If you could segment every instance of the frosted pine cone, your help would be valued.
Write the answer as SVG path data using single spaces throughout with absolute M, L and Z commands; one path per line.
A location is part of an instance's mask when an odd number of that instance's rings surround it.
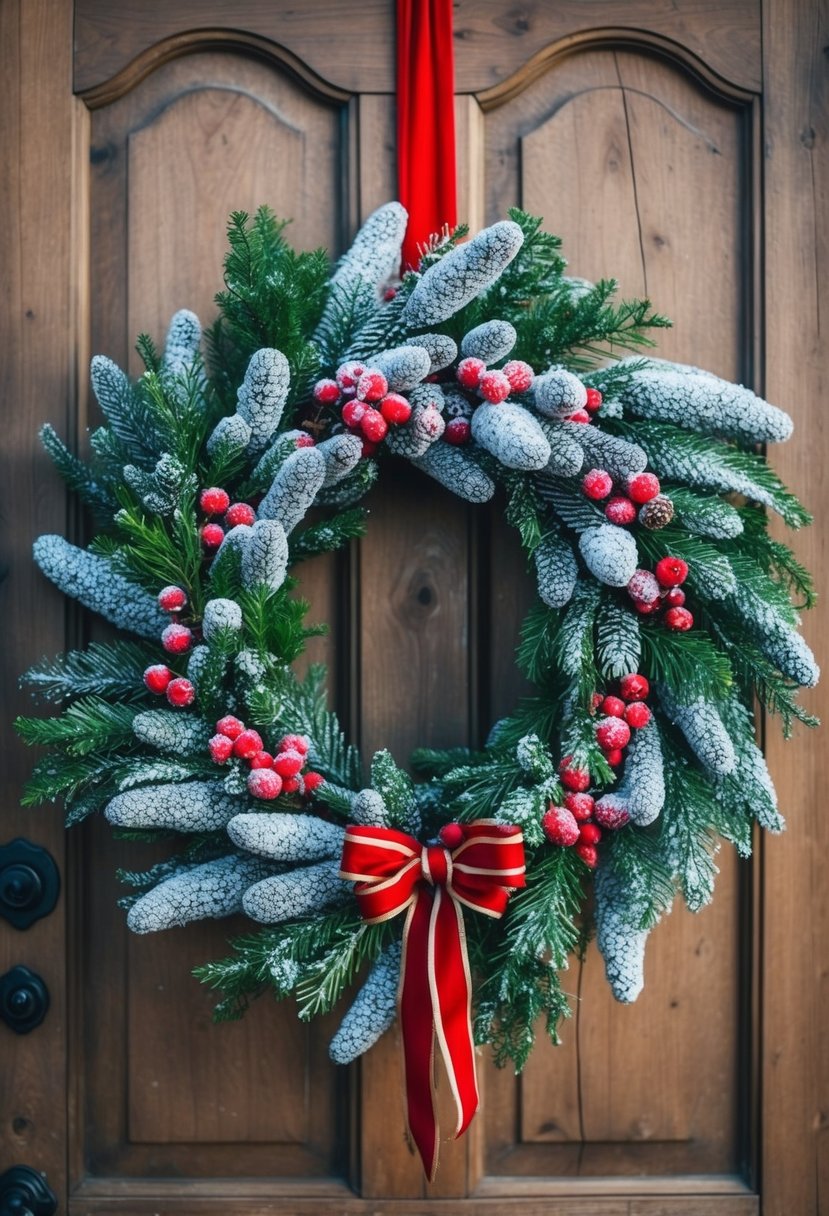
M 316 445 L 325 460 L 326 470 L 323 488 L 329 488 L 343 480 L 358 464 L 362 455 L 362 441 L 358 436 L 344 433 L 333 436 Z
M 455 248 L 431 266 L 421 278 L 407 302 L 402 317 L 404 323 L 413 328 L 422 328 L 447 320 L 494 283 L 521 249 L 524 237 L 520 227 L 514 221 L 501 221 L 481 231 L 470 241 Z
M 184 832 L 214 831 L 224 829 L 246 804 L 241 798 L 227 794 L 221 781 L 191 781 L 177 784 L 161 784 L 126 791 L 113 798 L 105 809 L 105 817 L 113 826 L 135 828 L 160 828 Z
M 132 931 L 141 934 L 157 931 L 209 918 L 221 918 L 242 912 L 242 896 L 251 883 L 258 882 L 268 871 L 267 864 L 256 859 L 242 858 L 233 854 L 188 869 L 162 882 L 137 900 L 128 913 L 127 924 Z
M 241 902 L 246 914 L 260 923 L 274 924 L 315 914 L 328 907 L 352 899 L 351 886 L 339 878 L 339 861 L 326 861 L 317 864 L 298 868 L 284 874 L 273 875 L 256 882 L 245 892 Z
M 207 601 L 204 608 L 202 625 L 204 638 L 209 642 L 213 640 L 226 630 L 237 632 L 241 631 L 243 624 L 242 612 L 240 607 L 235 601 L 224 598 L 218 598 Z
M 507 468 L 528 471 L 537 470 L 546 467 L 551 455 L 550 446 L 535 418 L 524 408 L 514 403 L 505 401 L 496 405 L 484 403 L 475 410 L 471 423 L 473 437 L 477 443 L 491 453 Z
M 425 333 L 404 340 L 403 346 L 412 345 L 420 347 L 426 350 L 430 358 L 430 366 L 429 373 L 432 374 L 449 366 L 455 359 L 458 353 L 457 346 L 453 339 L 447 335 L 438 333 Z
M 736 766 L 736 757 L 733 744 L 715 705 L 701 697 L 697 698 L 685 705 L 679 703 L 665 686 L 660 686 L 659 692 L 660 700 L 667 716 L 682 732 L 699 762 L 715 776 L 725 776 L 733 772 Z
M 571 547 L 561 536 L 553 535 L 543 539 L 534 552 L 534 560 L 536 565 L 538 594 L 544 604 L 552 608 L 561 608 L 571 600 L 578 576 L 578 566 Z
M 699 489 L 738 494 L 779 512 L 781 507 L 767 488 L 759 484 L 747 475 L 729 466 L 725 458 L 727 454 L 725 450 L 720 451 L 721 445 L 712 445 L 710 451 L 690 453 L 678 447 L 667 437 L 649 433 L 645 442 L 650 469 L 662 479 L 683 483 Z
M 623 481 L 647 467 L 647 456 L 643 448 L 624 439 L 609 434 L 591 425 L 565 422 L 561 424 L 563 432 L 580 445 L 584 450 L 589 467 L 604 469 L 613 477 Z
M 374 790 L 368 788 L 360 791 L 353 797 L 351 811 L 351 819 L 354 823 L 366 826 L 389 826 L 388 812 L 382 796 Z
M 490 320 L 470 330 L 462 339 L 460 351 L 463 358 L 473 357 L 480 359 L 487 365 L 493 364 L 506 357 L 513 348 L 517 340 L 517 334 L 513 325 L 503 320 Z
M 403 392 L 412 389 L 422 381 L 430 373 L 431 361 L 429 353 L 422 347 L 413 344 L 402 346 L 382 352 L 371 359 L 372 366 L 384 374 L 390 391 Z
M 587 401 L 587 391 L 581 380 L 572 373 L 563 368 L 550 368 L 547 372 L 536 378 L 533 387 L 533 401 L 538 412 L 550 418 L 560 418 L 584 408 Z
M 120 628 L 157 641 L 168 620 L 158 607 L 156 598 L 113 571 L 108 559 L 74 546 L 60 536 L 47 534 L 38 538 L 33 545 L 34 559 L 44 574 L 64 593 Z
M 176 312 L 172 318 L 167 332 L 162 367 L 165 374 L 178 375 L 187 371 L 191 368 L 198 353 L 201 339 L 201 325 L 196 313 L 183 309 Z
M 250 444 L 252 432 L 248 423 L 239 414 L 233 414 L 220 419 L 207 441 L 206 446 L 209 454 L 214 455 L 221 450 L 226 450 L 229 455 L 236 455 L 245 452 Z
M 631 821 L 641 828 L 655 821 L 664 807 L 666 794 L 663 755 L 658 728 L 653 720 L 646 726 L 636 731 L 626 755 L 623 781 L 618 792 L 624 798 Z
M 259 520 L 278 519 L 287 536 L 304 517 L 322 486 L 326 475 L 326 461 L 315 447 L 299 448 L 286 459 L 276 475 L 270 489 L 261 503 L 257 512 Z
M 394 427 L 389 431 L 386 441 L 386 447 L 394 454 L 413 460 L 423 457 L 429 449 L 442 435 L 445 429 L 445 422 L 436 408 L 425 408 L 415 405 L 409 420 L 406 424 Z
M 349 1064 L 370 1049 L 395 1021 L 401 957 L 401 944 L 396 942 L 386 948 L 373 965 L 355 1000 L 345 1015 L 337 1032 L 332 1039 L 329 1049 L 330 1058 L 337 1064 Z
M 332 280 L 335 284 L 343 277 L 357 275 L 377 290 L 396 274 L 400 265 L 402 244 L 408 220 L 408 214 L 400 202 L 390 202 L 376 209 L 366 220 L 355 237 L 353 243 L 341 259 Z
M 492 480 L 467 452 L 444 443 L 435 443 L 430 446 L 422 457 L 412 460 L 415 465 L 459 497 L 473 503 L 482 503 L 490 500 L 495 492 L 495 486 Z
M 603 524 L 586 529 L 579 538 L 579 547 L 583 558 L 589 570 L 600 581 L 610 586 L 625 587 L 637 569 L 638 557 L 636 543 L 632 535 L 623 529 L 610 524 Z
M 281 587 L 286 577 L 289 552 L 287 537 L 280 521 L 276 519 L 263 519 L 256 522 L 250 532 L 243 550 L 242 563 L 242 581 L 247 589 L 263 583 L 275 592 Z
M 779 442 L 788 439 L 792 431 L 792 419 L 783 411 L 769 404 L 744 387 L 732 384 L 710 373 L 683 365 L 651 360 L 647 366 L 635 371 L 620 393 L 626 409 L 635 416 L 667 422 L 706 434 L 729 437 L 750 443 Z
M 644 987 L 644 954 L 649 930 L 641 928 L 642 910 L 621 881 L 613 872 L 603 867 L 597 871 L 595 881 L 595 913 L 597 929 L 597 945 L 605 963 L 606 977 L 616 999 L 623 1003 L 633 1003 Z
M 670 498 L 665 495 L 659 494 L 640 508 L 638 516 L 639 521 L 642 525 L 650 530 L 660 530 L 668 525 L 674 517 L 674 507 Z
M 551 453 L 547 466 L 543 473 L 553 476 L 572 477 L 578 474 L 584 465 L 585 455 L 583 447 L 574 439 L 569 431 L 565 429 L 564 424 L 541 419 L 539 424 L 550 445 Z
M 148 710 L 137 714 L 133 721 L 133 731 L 137 739 L 161 751 L 173 755 L 192 756 L 204 752 L 211 733 L 207 725 L 201 718 L 168 710 Z
M 290 369 L 287 358 L 278 349 L 262 348 L 254 353 L 248 364 L 244 379 L 238 390 L 237 399 L 237 414 L 243 418 L 250 428 L 249 455 L 256 455 L 263 450 L 279 425 L 290 388 Z
M 227 825 L 228 835 L 238 847 L 276 861 L 299 862 L 338 858 L 342 850 L 344 832 L 343 828 L 310 815 L 285 813 L 256 813 L 237 814 Z

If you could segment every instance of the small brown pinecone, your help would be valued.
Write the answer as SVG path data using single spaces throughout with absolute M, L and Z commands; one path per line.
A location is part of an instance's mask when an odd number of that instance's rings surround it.
M 641 524 L 651 530 L 658 530 L 668 525 L 674 517 L 674 507 L 670 498 L 660 493 L 641 507 L 638 518 Z

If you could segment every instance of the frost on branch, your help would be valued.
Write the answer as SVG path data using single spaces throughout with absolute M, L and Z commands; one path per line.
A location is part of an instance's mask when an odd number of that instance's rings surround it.
M 173 755 L 191 756 L 203 753 L 207 745 L 211 732 L 207 723 L 195 715 L 188 715 L 171 710 L 148 710 L 137 714 L 132 725 L 136 738 L 157 750 Z
M 395 1017 L 401 958 L 401 943 L 395 942 L 386 948 L 372 966 L 352 1005 L 346 1013 L 337 1032 L 332 1039 L 329 1049 L 330 1058 L 337 1064 L 349 1064 L 372 1047 L 387 1029 L 393 1024 Z
M 687 497 L 681 494 L 674 499 L 676 514 L 679 523 L 689 531 L 697 535 L 718 539 L 729 540 L 741 535 L 744 529 L 739 512 L 730 504 L 718 498 L 692 498 L 688 492 Z
M 479 358 L 487 365 L 493 364 L 505 357 L 513 348 L 517 340 L 517 334 L 513 325 L 504 320 L 490 320 L 470 330 L 463 338 L 461 344 L 461 354 L 464 358 L 471 357 Z
M 703 766 L 716 776 L 727 776 L 736 769 L 736 757 L 733 744 L 716 706 L 701 696 L 684 705 L 679 703 L 664 685 L 659 687 L 659 697 L 667 717 L 681 730 L 689 746 Z
M 290 388 L 290 370 L 287 358 L 278 349 L 262 348 L 251 357 L 242 383 L 237 392 L 237 414 L 250 426 L 249 455 L 258 455 L 265 447 L 279 425 Z
M 781 614 L 771 605 L 765 602 L 748 587 L 740 586 L 734 591 L 733 600 L 738 605 L 740 614 L 763 654 L 784 674 L 801 686 L 812 687 L 818 684 L 820 669 L 810 648 L 803 637 L 787 623 Z
M 326 469 L 323 489 L 336 485 L 352 471 L 360 461 L 362 454 L 362 441 L 358 436 L 344 433 L 335 435 L 317 444 L 317 451 L 324 457 Z
M 184 309 L 176 312 L 172 318 L 167 332 L 162 367 L 165 373 L 173 376 L 186 373 L 192 366 L 198 352 L 201 339 L 201 326 L 198 317 L 191 311 Z
M 324 482 L 326 474 L 326 462 L 324 457 L 315 447 L 299 448 L 287 458 L 277 473 L 269 490 L 258 509 L 259 520 L 278 519 L 287 535 L 302 520 Z
M 297 862 L 336 858 L 341 856 L 344 828 L 310 815 L 286 813 L 238 813 L 227 825 L 228 835 L 238 847 L 276 861 Z
M 582 448 L 586 456 L 587 467 L 603 469 L 613 477 L 622 481 L 646 468 L 647 464 L 647 455 L 641 447 L 626 440 L 609 434 L 592 425 L 565 422 L 561 424 L 561 431 Z
M 44 574 L 66 595 L 77 600 L 85 607 L 97 613 L 118 627 L 148 639 L 157 640 L 168 621 L 154 597 L 113 571 L 108 559 L 76 547 L 58 535 L 47 534 L 38 538 L 33 545 L 34 559 Z
M 245 892 L 241 903 L 246 914 L 260 923 L 273 924 L 315 914 L 328 907 L 352 899 L 351 886 L 339 878 L 339 861 L 326 861 L 298 868 L 284 874 L 272 875 L 256 882 Z
M 455 494 L 465 500 L 474 503 L 481 503 L 491 499 L 495 491 L 494 482 L 475 461 L 469 453 L 459 448 L 444 444 L 435 443 L 428 448 L 424 455 L 412 461 L 415 465 Z
M 560 608 L 567 604 L 572 596 L 578 576 L 578 567 L 575 556 L 569 544 L 560 535 L 551 535 L 542 540 L 533 553 L 536 568 L 538 593 L 543 603 L 552 608 Z
M 520 226 L 512 221 L 500 221 L 477 234 L 471 241 L 458 246 L 431 266 L 420 280 L 406 304 L 402 318 L 405 324 L 414 328 L 423 328 L 446 320 L 493 284 L 520 250 L 524 238 Z
M 499 460 L 505 467 L 525 471 L 532 471 L 544 468 L 550 459 L 551 451 L 550 446 L 538 422 L 528 411 L 514 403 L 505 401 L 496 405 L 484 403 L 475 410 L 471 420 L 472 435 L 476 442 Z
M 387 381 L 389 389 L 396 392 L 402 392 L 414 388 L 430 373 L 431 359 L 428 351 L 418 345 L 411 344 L 399 347 L 379 353 L 371 358 L 371 365 L 383 373 Z
M 250 534 L 245 540 L 242 556 L 242 580 L 246 588 L 252 588 L 259 584 L 264 584 L 274 591 L 278 590 L 282 585 L 286 576 L 289 553 L 288 543 L 284 528 L 278 519 L 266 519 L 257 521 L 250 530 Z
M 616 999 L 623 1003 L 633 1003 L 644 987 L 644 953 L 649 930 L 641 927 L 643 919 L 643 901 L 612 870 L 602 867 L 597 872 L 595 880 L 595 914 L 597 929 L 597 945 L 605 963 L 606 977 Z
M 448 335 L 437 333 L 424 333 L 404 340 L 403 346 L 411 345 L 420 347 L 426 350 L 430 358 L 429 375 L 451 365 L 458 353 L 456 342 Z
M 207 602 L 204 608 L 202 625 L 204 638 L 208 642 L 213 640 L 226 630 L 237 632 L 241 631 L 243 624 L 242 611 L 240 607 L 235 601 L 225 598 L 215 598 Z
M 114 826 L 132 828 L 160 828 L 184 832 L 212 831 L 223 829 L 246 803 L 237 796 L 228 796 L 221 781 L 193 781 L 177 784 L 161 784 L 127 791 L 116 796 L 105 808 L 105 817 Z
M 601 582 L 607 585 L 619 587 L 626 586 L 638 566 L 638 557 L 635 539 L 628 531 L 610 524 L 602 524 L 586 529 L 579 538 L 579 547 L 583 558 L 589 570 Z
M 626 409 L 638 417 L 672 423 L 683 428 L 735 439 L 752 444 L 785 441 L 792 434 L 793 424 L 788 414 L 757 396 L 750 390 L 693 367 L 651 359 L 646 366 L 633 372 L 620 394 Z
M 128 913 L 127 924 L 131 931 L 144 934 L 209 918 L 221 918 L 242 912 L 242 896 L 250 885 L 259 881 L 268 871 L 267 863 L 255 859 L 238 857 L 235 853 L 188 869 L 162 882 L 137 900 Z
M 535 379 L 532 392 L 534 404 L 539 413 L 551 418 L 563 417 L 584 408 L 587 401 L 587 391 L 585 386 L 577 376 L 563 368 L 552 368 Z

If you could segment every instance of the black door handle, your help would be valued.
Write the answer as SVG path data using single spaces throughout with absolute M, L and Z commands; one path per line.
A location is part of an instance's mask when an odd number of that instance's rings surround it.
M 37 920 L 48 915 L 54 908 L 58 897 L 60 885 L 58 868 L 52 856 L 44 849 L 31 843 L 24 838 L 17 838 L 0 847 L 0 914 L 18 929 L 27 929 Z
M 36 1028 L 44 1019 L 49 1007 L 49 991 L 41 977 L 24 966 L 16 966 L 0 977 L 0 1018 L 14 1031 L 19 1034 L 25 1034 Z
M 57 1211 L 57 1198 L 42 1175 L 29 1167 L 23 1165 L 10 1168 L 0 1176 L 0 1216 L 53 1216 Z

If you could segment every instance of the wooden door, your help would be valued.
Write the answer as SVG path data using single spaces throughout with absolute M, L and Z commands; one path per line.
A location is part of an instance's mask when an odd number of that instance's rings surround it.
M 522 1079 L 481 1062 L 485 1107 L 466 1139 L 447 1147 L 436 1183 L 427 1187 L 404 1141 L 396 1032 L 348 1071 L 327 1063 L 328 1024 L 300 1027 L 291 1010 L 263 999 L 241 1024 L 212 1026 L 210 996 L 188 975 L 195 962 L 219 954 L 238 925 L 195 926 L 146 940 L 128 936 L 117 908 L 116 868 L 135 855 L 98 823 L 64 837 L 58 814 L 14 809 L 31 758 L 10 742 L 3 840 L 21 833 L 47 846 L 60 863 L 65 893 L 55 913 L 25 933 L 0 926 L 2 968 L 21 962 L 41 972 L 53 997 L 45 1024 L 19 1040 L 1 1026 L 3 1168 L 20 1162 L 42 1169 L 72 1216 L 90 1213 L 507 1213 L 608 1216 L 807 1216 L 829 1208 L 829 1056 L 822 1044 L 829 916 L 821 870 L 828 832 L 819 808 L 826 748 L 812 738 L 782 746 L 770 729 L 768 749 L 791 826 L 745 866 L 723 851 L 715 905 L 695 918 L 677 909 L 651 938 L 645 995 L 630 1010 L 612 1003 L 594 953 L 571 971 L 574 1012 L 559 1050 L 542 1046 Z M 0 8 L 4 157 L 2 252 L 9 297 L 3 310 L 4 506 L 4 693 L 24 664 L 79 637 L 80 624 L 29 563 L 32 535 L 78 528 L 33 438 L 47 418 L 80 443 L 89 417 L 86 364 L 93 350 L 126 362 L 139 329 L 158 337 L 175 307 L 193 307 L 208 321 L 220 271 L 225 213 L 264 202 L 293 219 L 296 243 L 341 249 L 363 216 L 393 194 L 393 7 L 388 0 L 296 4 L 192 0 L 188 3 L 6 0 Z M 795 414 L 799 432 L 776 462 L 817 514 L 826 498 L 816 444 L 821 432 L 820 308 L 825 290 L 826 104 L 820 74 L 826 20 L 809 2 L 744 0 L 511 5 L 499 0 L 457 0 L 455 11 L 461 211 L 479 226 L 517 202 L 562 235 L 574 274 L 618 277 L 625 293 L 645 292 L 676 321 L 660 352 L 757 385 Z M 415 743 L 474 743 L 519 692 L 511 652 L 530 587 L 497 515 L 474 511 L 407 471 L 373 493 L 369 535 L 349 556 L 308 567 L 304 588 L 333 633 L 314 655 L 330 662 L 332 695 L 361 747 L 390 746 L 401 760 Z M 818 531 L 799 547 L 823 583 Z

